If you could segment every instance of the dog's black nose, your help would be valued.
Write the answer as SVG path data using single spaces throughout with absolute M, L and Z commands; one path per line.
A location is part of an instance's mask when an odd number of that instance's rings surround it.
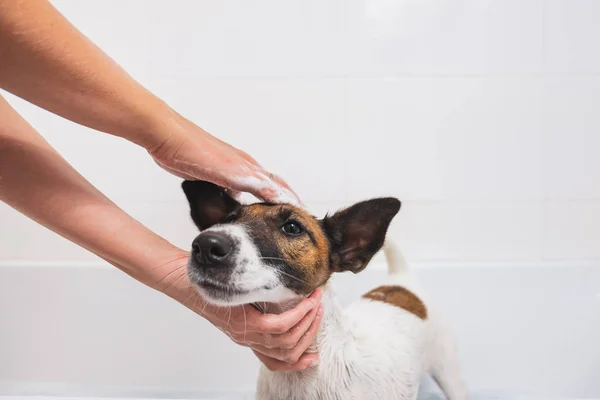
M 208 264 L 217 265 L 223 263 L 231 252 L 233 246 L 233 242 L 226 234 L 219 232 L 207 232 L 199 235 L 192 243 L 192 254 L 196 261 L 201 264 Z

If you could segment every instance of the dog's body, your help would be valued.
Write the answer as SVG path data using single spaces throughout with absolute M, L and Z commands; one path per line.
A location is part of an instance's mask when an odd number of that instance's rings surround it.
M 262 367 L 259 378 L 257 400 L 354 400 L 377 399 L 381 400 L 416 399 L 421 377 L 429 372 L 439 384 L 449 400 L 462 400 L 467 398 L 466 389 L 460 375 L 453 341 L 434 310 L 426 305 L 426 295 L 408 271 L 404 259 L 395 245 L 388 239 L 384 248 L 390 274 L 384 284 L 370 291 L 343 310 L 340 306 L 332 290 L 328 286 L 324 290 L 323 303 L 325 311 L 316 346 L 321 360 L 319 365 L 306 371 L 281 373 L 270 371 Z
M 219 188 L 209 183 L 185 181 L 183 187 L 191 207 L 192 218 L 202 232 L 194 241 L 187 275 L 203 297 L 215 305 L 226 306 L 261 302 L 265 312 L 282 312 L 281 303 L 290 308 L 317 288 L 322 288 L 324 313 L 317 340 L 312 349 L 320 354 L 320 364 L 299 372 L 272 372 L 262 368 L 258 384 L 257 400 L 412 400 L 416 398 L 423 373 L 430 373 L 439 384 L 449 400 L 465 400 L 468 394 L 460 376 L 454 344 L 431 303 L 410 274 L 400 253 L 389 240 L 384 248 L 390 273 L 383 285 L 368 292 L 359 300 L 345 309 L 341 308 L 327 283 L 332 273 L 344 271 L 360 272 L 383 246 L 389 224 L 400 208 L 400 202 L 393 198 L 374 199 L 360 203 L 319 220 L 297 207 L 262 203 L 242 206 Z

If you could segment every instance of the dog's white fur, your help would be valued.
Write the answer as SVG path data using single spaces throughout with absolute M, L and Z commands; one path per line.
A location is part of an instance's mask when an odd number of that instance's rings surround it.
M 390 275 L 384 285 L 397 285 L 406 288 L 420 298 L 427 308 L 428 314 L 425 320 L 406 310 L 384 302 L 361 298 L 345 309 L 341 309 L 331 288 L 326 285 L 323 289 L 323 299 L 324 315 L 314 348 L 320 355 L 320 364 L 300 372 L 271 372 L 263 366 L 260 373 L 256 399 L 263 400 L 412 400 L 417 397 L 420 380 L 425 373 L 430 373 L 438 383 L 449 400 L 467 400 L 467 389 L 461 378 L 454 342 L 428 297 L 408 270 L 405 260 L 397 247 L 388 240 L 384 247 Z M 269 267 L 267 260 L 262 260 L 252 241 L 240 226 L 228 225 L 208 229 L 225 231 L 239 242 L 235 271 L 230 284 L 239 289 L 251 291 L 247 294 L 226 300 L 212 299 L 216 304 L 227 305 L 271 301 L 275 303 L 287 302 L 291 308 L 295 304 L 292 300 L 293 295 L 278 279 L 276 270 Z M 256 289 L 267 284 L 270 289 Z
M 319 365 L 303 372 L 272 372 L 263 367 L 259 376 L 257 400 L 363 400 L 367 399 L 390 400 L 411 400 L 416 398 L 423 373 L 431 373 L 449 400 L 467 400 L 467 391 L 460 374 L 454 342 L 442 324 L 438 315 L 425 298 L 425 294 L 408 272 L 405 261 L 398 249 L 388 241 L 384 249 L 388 262 L 390 275 L 386 285 L 400 285 L 412 291 L 428 306 L 428 318 L 424 320 L 409 312 L 391 304 L 362 298 L 345 309 L 341 308 L 329 286 L 324 288 L 323 304 L 325 312 L 318 336 L 316 348 L 321 360 Z

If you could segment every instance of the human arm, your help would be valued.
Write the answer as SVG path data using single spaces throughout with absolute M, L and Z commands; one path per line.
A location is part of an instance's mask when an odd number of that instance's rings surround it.
M 71 24 L 46 0 L 0 0 L 0 87 L 62 117 L 93 129 L 121 137 L 145 148 L 162 168 L 183 178 L 207 180 L 236 192 L 249 192 L 261 199 L 269 201 L 298 203 L 299 199 L 284 181 L 266 170 L 247 154 L 214 137 L 179 114 L 137 82 Z
M 228 334 L 236 343 L 263 350 L 258 356 L 269 368 L 278 370 L 303 369 L 319 358 L 314 354 L 302 355 L 315 336 L 321 318 L 317 316 L 318 293 L 289 312 L 280 316 L 262 315 L 250 306 L 226 309 L 210 306 L 193 290 L 185 272 L 188 254 L 155 234 L 121 210 L 80 175 L 0 96 L 0 199 L 39 223 L 99 256 L 141 282 L 168 295 L 206 318 L 213 324 Z M 297 345 L 291 350 L 281 349 L 286 344 Z

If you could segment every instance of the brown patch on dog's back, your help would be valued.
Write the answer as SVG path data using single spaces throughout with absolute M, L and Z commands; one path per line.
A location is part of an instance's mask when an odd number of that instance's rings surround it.
M 425 304 L 413 293 L 407 289 L 401 286 L 380 286 L 363 295 L 363 297 L 372 300 L 384 302 L 401 308 L 411 313 L 424 320 L 427 319 L 428 313 Z

